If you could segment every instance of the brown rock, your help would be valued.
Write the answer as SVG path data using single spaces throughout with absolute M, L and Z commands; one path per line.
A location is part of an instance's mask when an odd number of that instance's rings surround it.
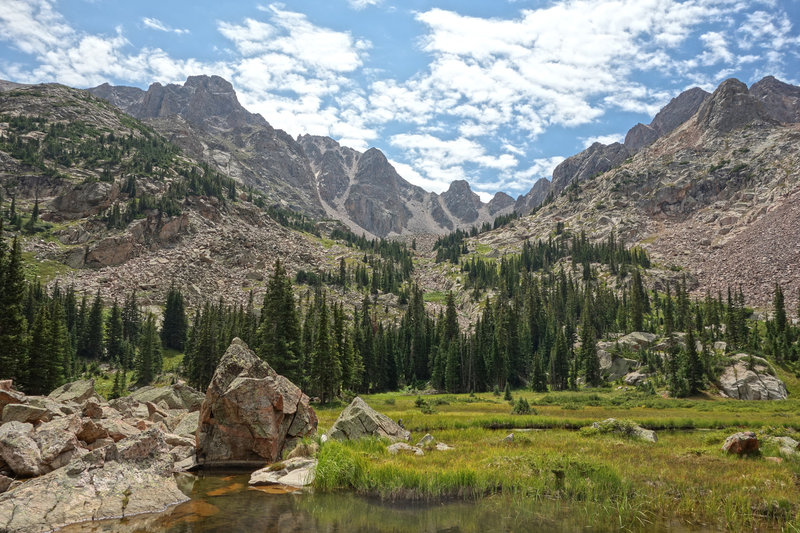
M 754 432 L 748 432 L 739 432 L 728 437 L 723 445 L 722 449 L 729 454 L 733 454 L 740 455 L 756 453 L 759 449 L 759 442 Z
M 296 386 L 284 377 L 279 375 L 265 362 L 259 359 L 241 339 L 235 338 L 222 357 L 209 386 L 200 413 L 197 435 L 197 458 L 199 463 L 209 465 L 236 464 L 260 464 L 277 460 L 286 446 L 291 447 L 301 437 L 313 434 L 316 430 L 317 418 L 309 403 L 309 398 Z

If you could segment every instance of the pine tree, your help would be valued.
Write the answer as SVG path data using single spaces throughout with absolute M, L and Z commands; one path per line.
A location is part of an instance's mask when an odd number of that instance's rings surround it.
M 29 395 L 40 395 L 46 393 L 47 379 L 47 371 L 49 364 L 49 352 L 48 331 L 50 327 L 50 318 L 47 306 L 41 305 L 34 319 L 30 334 L 30 340 L 28 348 L 28 370 L 24 388 Z
M 49 392 L 62 385 L 70 375 L 72 365 L 70 340 L 66 322 L 66 316 L 60 299 L 54 297 L 51 304 L 50 321 L 50 327 L 48 331 L 48 353 L 45 391 Z
M 152 314 L 148 314 L 142 328 L 138 353 L 135 363 L 139 384 L 144 385 L 152 383 L 157 373 L 161 371 L 162 358 L 161 343 L 155 323 L 155 318 Z
M 323 295 L 319 308 L 319 313 L 317 325 L 317 330 L 314 343 L 312 381 L 315 385 L 323 402 L 329 401 L 337 395 L 341 384 L 341 366 L 338 356 L 331 343 L 329 318 L 327 304 Z
M 162 344 L 166 348 L 174 349 L 180 351 L 184 351 L 188 326 L 188 321 L 185 310 L 183 296 L 180 290 L 175 287 L 173 282 L 167 295 L 167 297 L 161 333 Z
M 122 311 L 123 331 L 123 338 L 134 345 L 138 344 L 140 330 L 141 328 L 141 315 L 139 310 L 135 291 L 132 291 L 126 300 Z
M 669 281 L 666 285 L 666 292 L 664 308 L 664 322 L 665 334 L 667 337 L 671 336 L 674 331 L 674 306 L 670 290 L 670 285 Z
M 773 302 L 773 320 L 775 324 L 777 333 L 781 334 L 787 329 L 787 316 L 785 308 L 783 292 L 779 284 L 775 283 Z
M 303 375 L 301 345 L 301 330 L 295 307 L 295 302 L 291 283 L 280 260 L 276 260 L 273 273 L 269 281 L 265 295 L 261 321 L 257 334 L 259 340 L 257 353 L 260 357 L 268 362 L 279 374 L 283 375 L 296 384 L 301 384 L 303 380 Z
M 694 333 L 692 328 L 688 328 L 685 340 L 685 348 L 683 361 L 686 366 L 685 373 L 690 393 L 696 393 L 700 391 L 704 384 L 704 374 L 703 363 L 697 351 Z
M 549 379 L 552 390 L 565 390 L 567 387 L 568 376 L 569 370 L 567 341 L 562 328 L 558 328 L 558 332 L 556 336 L 556 341 L 551 352 L 550 361 L 550 372 Z
M 110 313 L 106 321 L 105 327 L 107 354 L 108 360 L 118 364 L 122 364 L 123 352 L 123 328 L 122 313 L 119 307 L 116 299 L 115 299 Z
M 448 392 L 455 393 L 460 392 L 461 380 L 461 372 L 459 343 L 457 339 L 450 342 L 447 351 L 445 373 L 445 388 Z
M 24 382 L 27 369 L 27 325 L 23 312 L 23 301 L 25 294 L 25 283 L 21 260 L 21 245 L 15 236 L 9 253 L 3 251 L 1 258 L 0 271 L 2 275 L 0 290 L 0 369 L 4 377 L 13 379 L 18 382 Z M 0 230 L 0 240 L 5 251 L 5 244 Z
M 641 331 L 644 329 L 643 322 L 645 310 L 645 295 L 640 272 L 638 268 L 635 268 L 633 273 L 633 277 L 630 296 L 631 302 L 631 326 L 634 331 Z
M 98 361 L 105 359 L 104 355 L 103 330 L 103 307 L 99 289 L 98 289 L 82 331 L 80 344 L 81 350 L 79 356 Z
M 531 387 L 534 392 L 547 392 L 547 375 L 543 367 L 545 367 L 541 351 L 536 351 L 533 357 Z

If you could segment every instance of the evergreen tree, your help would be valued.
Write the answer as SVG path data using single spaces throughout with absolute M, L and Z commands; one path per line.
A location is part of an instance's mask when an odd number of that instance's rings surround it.
M 108 360 L 118 364 L 122 364 L 123 352 L 123 329 L 122 312 L 115 298 L 112 308 L 106 321 L 105 327 L 107 354 Z
M 699 392 L 702 388 L 704 384 L 704 371 L 702 361 L 697 351 L 694 333 L 692 328 L 689 328 L 686 335 L 683 361 L 686 366 L 685 373 L 689 391 L 692 394 Z
M 167 297 L 161 333 L 162 345 L 166 348 L 174 349 L 180 351 L 184 351 L 188 326 L 188 321 L 185 310 L 183 296 L 180 290 L 175 287 L 173 282 L 167 295 Z
M 633 277 L 630 296 L 631 302 L 631 326 L 634 331 L 642 331 L 644 328 L 643 322 L 645 311 L 645 294 L 639 269 L 635 268 L 633 273 Z
M 41 395 L 47 393 L 47 370 L 49 366 L 49 352 L 48 331 L 50 327 L 50 319 L 48 307 L 43 305 L 39 309 L 34 319 L 31 330 L 28 351 L 28 370 L 24 388 L 27 393 L 33 395 Z
M 319 308 L 318 327 L 315 338 L 313 357 L 313 368 L 312 381 L 315 385 L 323 402 L 331 401 L 338 393 L 341 382 L 341 366 L 338 356 L 332 345 L 330 336 L 328 308 L 324 295 Z
M 787 316 L 785 308 L 783 292 L 779 284 L 775 283 L 773 302 L 773 320 L 778 334 L 782 334 L 787 328 Z
M 126 299 L 122 312 L 123 330 L 123 338 L 132 344 L 137 346 L 141 327 L 141 316 L 138 305 L 135 291 L 132 291 Z
M 276 260 L 273 273 L 269 281 L 265 295 L 261 322 L 258 328 L 257 335 L 259 340 L 257 353 L 260 357 L 268 362 L 279 374 L 283 375 L 296 384 L 302 384 L 303 377 L 300 324 L 296 313 L 295 304 L 291 283 L 280 260 Z
M 601 381 L 600 364 L 598 355 L 594 329 L 591 323 L 590 314 L 585 311 L 582 332 L 580 357 L 583 363 L 584 369 L 584 376 L 586 384 L 595 387 L 599 385 Z M 586 300 L 591 300 L 588 296 Z
M 664 309 L 664 324 L 665 334 L 668 338 L 674 332 L 674 306 L 670 290 L 670 285 L 669 281 L 666 285 L 666 291 Z
M 460 392 L 461 378 L 461 372 L 459 343 L 457 339 L 453 341 L 451 341 L 447 349 L 446 365 L 445 370 L 445 387 L 448 392 L 455 393 Z
M 531 387 L 534 392 L 547 392 L 547 375 L 544 369 L 545 367 L 541 351 L 536 351 L 533 357 Z
M 161 341 L 155 323 L 155 318 L 152 314 L 148 313 L 142 328 L 139 347 L 135 364 L 138 377 L 138 383 L 142 385 L 150 384 L 161 370 L 162 360 Z
M 98 289 L 82 331 L 80 345 L 81 350 L 78 354 L 82 357 L 97 361 L 105 359 L 104 354 L 103 331 L 103 307 L 99 289 Z
M 25 294 L 25 283 L 21 260 L 21 246 L 17 238 L 14 238 L 10 251 L 5 252 L 5 243 L 2 237 L 2 227 L 0 227 L 0 240 L 3 250 L 0 256 L 0 271 L 2 275 L 0 287 L 0 368 L 3 376 L 19 382 L 24 382 L 27 369 L 27 324 L 23 312 L 23 301 Z
M 562 328 L 559 328 L 556 337 L 556 341 L 552 349 L 550 357 L 550 372 L 549 379 L 552 390 L 567 390 L 569 369 L 567 341 Z
M 50 321 L 50 327 L 48 333 L 48 352 L 45 391 L 50 392 L 63 384 L 70 375 L 72 365 L 70 339 L 67 327 L 65 312 L 59 298 L 54 297 L 51 304 Z

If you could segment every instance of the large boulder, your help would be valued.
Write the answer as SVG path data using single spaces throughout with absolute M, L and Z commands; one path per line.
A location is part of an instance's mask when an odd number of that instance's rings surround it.
M 199 425 L 199 412 L 190 412 L 180 419 L 177 425 L 172 428 L 173 433 L 183 436 L 190 436 L 194 438 L 197 432 L 197 429 Z
M 650 346 L 656 340 L 657 336 L 654 334 L 647 332 L 632 332 L 618 339 L 617 343 L 622 346 L 634 351 Z
M 248 484 L 252 486 L 269 485 L 280 485 L 301 488 L 311 484 L 314 479 L 317 460 L 313 458 L 295 457 L 270 465 L 252 473 Z
M 99 402 L 105 402 L 95 391 L 93 378 L 88 380 L 80 380 L 63 385 L 50 393 L 48 397 L 58 402 L 66 403 L 67 402 L 72 402 L 83 405 L 88 399 L 93 399 Z
M 784 383 L 778 378 L 770 374 L 770 367 L 768 362 L 762 358 L 743 354 L 738 354 L 731 357 L 727 366 L 719 377 L 719 388 L 724 395 L 731 398 L 743 400 L 781 400 L 787 398 L 788 393 Z
M 39 447 L 34 439 L 33 424 L 13 421 L 0 425 L 0 457 L 16 475 L 23 477 L 39 476 L 42 472 L 42 460 Z
M 48 415 L 47 409 L 24 404 L 7 404 L 2 410 L 2 423 L 14 421 L 34 423 L 38 422 Z
M 34 533 L 52 530 L 74 522 L 129 516 L 136 514 L 159 511 L 188 499 L 179 489 L 173 476 L 173 461 L 161 432 L 153 429 L 119 443 L 105 446 L 71 462 L 65 467 L 30 481 L 5 494 L 0 495 L 0 531 L 13 531 L 21 533 Z
M 639 363 L 638 361 L 613 355 L 604 349 L 598 349 L 598 355 L 601 372 L 608 381 L 615 381 L 622 378 L 638 367 Z
M 723 450 L 729 454 L 741 455 L 757 453 L 759 450 L 759 440 L 754 432 L 749 431 L 736 433 L 727 437 L 722 447 Z
M 131 393 L 130 398 L 137 401 L 145 404 L 148 402 L 157 405 L 163 402 L 170 409 L 186 409 L 190 411 L 199 411 L 204 398 L 203 394 L 184 384 L 180 383 L 167 387 L 157 387 L 149 386 L 143 387 Z
M 591 428 L 598 433 L 603 434 L 613 433 L 626 437 L 654 443 L 658 440 L 655 431 L 646 429 L 629 420 L 621 420 L 609 418 L 605 420 L 593 423 Z
M 388 417 L 371 408 L 360 397 L 356 397 L 341 413 L 327 434 L 328 438 L 339 440 L 353 440 L 371 436 L 387 438 L 392 441 L 409 441 L 410 433 Z
M 42 465 L 40 469 L 42 473 L 50 472 L 64 466 L 74 458 L 85 453 L 83 449 L 79 447 L 79 442 L 76 436 L 81 430 L 83 426 L 81 419 L 76 414 L 41 424 L 37 429 L 33 437 L 39 448 Z
M 309 398 L 299 388 L 286 378 L 277 374 L 268 364 L 257 357 L 241 339 L 235 338 L 222 357 L 207 390 L 200 412 L 197 434 L 197 462 L 204 465 L 237 465 L 271 463 L 278 459 L 285 448 L 291 449 L 300 438 L 315 433 L 318 419 L 309 404 Z

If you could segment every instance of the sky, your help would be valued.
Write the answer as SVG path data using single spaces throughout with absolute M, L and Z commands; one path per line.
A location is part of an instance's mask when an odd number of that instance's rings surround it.
M 166 0 L 0 0 L 0 78 L 23 83 L 57 82 L 83 89 L 106 83 L 146 88 L 152 83 L 181 83 L 190 75 L 217 74 L 231 81 L 243 106 L 294 136 L 302 134 L 326 135 L 360 151 L 374 146 L 382 150 L 404 178 L 426 189 L 442 193 L 454 179 L 466 179 L 485 201 L 497 191 L 524 195 L 538 178 L 549 178 L 558 162 L 594 143 L 622 141 L 628 129 L 638 122 L 649 123 L 657 111 L 683 90 L 696 86 L 712 91 L 723 80 L 734 76 L 749 85 L 768 75 L 798 85 L 800 0 L 438 0 L 301 0 L 279 3 Z

